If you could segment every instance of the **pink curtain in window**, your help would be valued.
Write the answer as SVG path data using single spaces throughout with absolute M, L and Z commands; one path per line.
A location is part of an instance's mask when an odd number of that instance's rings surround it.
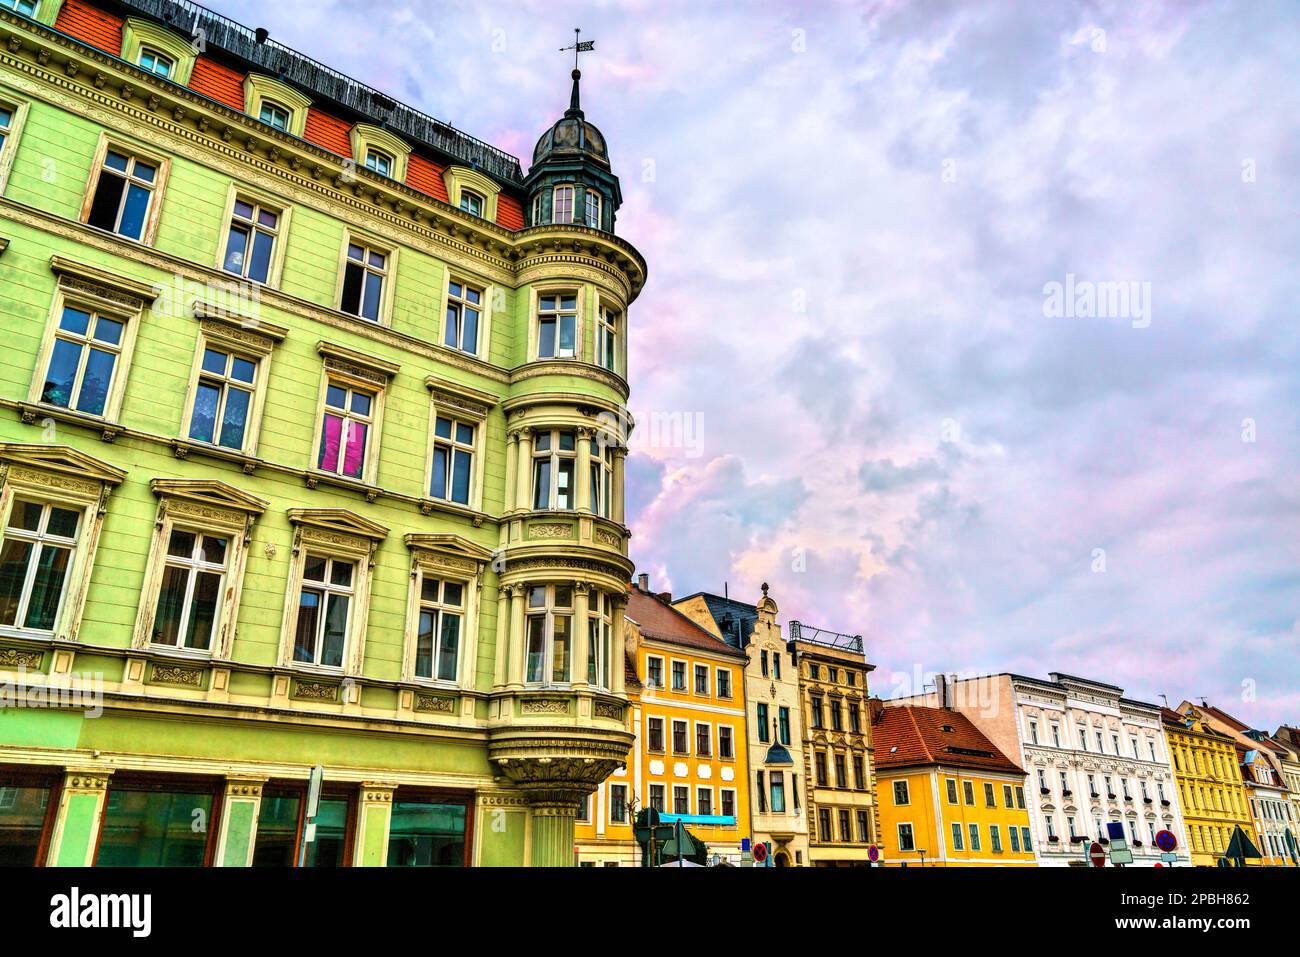
M 323 470 L 333 472 L 337 470 L 338 455 L 342 436 L 342 418 L 327 414 L 324 419 L 323 431 L 320 460 L 317 466 Z
M 361 478 L 367 434 L 367 424 L 356 422 L 349 422 L 349 432 L 342 473 L 348 477 Z

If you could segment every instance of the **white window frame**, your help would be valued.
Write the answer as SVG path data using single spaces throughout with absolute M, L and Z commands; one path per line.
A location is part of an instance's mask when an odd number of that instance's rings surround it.
M 223 593 L 230 574 L 229 562 L 234 550 L 232 537 L 200 527 L 185 525 L 173 525 L 162 559 L 163 578 L 169 569 L 182 569 L 185 574 L 186 584 L 179 618 L 180 626 L 174 643 L 160 640 L 156 630 L 149 641 L 152 647 L 165 648 L 169 651 L 186 651 L 205 654 L 211 652 L 226 624 L 220 601 L 215 608 L 208 647 L 188 645 L 188 630 L 197 580 L 201 573 L 216 574 L 218 578 L 218 594 Z M 200 555 L 201 544 L 206 540 L 219 540 L 224 542 L 223 560 L 219 563 L 204 560 Z M 192 535 L 194 540 L 188 556 L 174 555 L 170 549 L 170 537 L 177 533 Z M 154 606 L 162 596 L 160 592 Z M 155 611 L 154 624 L 158 624 Z
M 531 459 L 527 466 L 530 470 L 530 494 L 528 506 L 532 511 L 574 511 L 578 510 L 579 460 L 579 437 L 577 428 L 534 429 L 532 446 Z M 562 462 L 573 463 L 571 485 L 569 489 L 570 504 L 566 507 L 560 504 L 559 476 Z M 538 466 L 544 462 L 549 462 L 549 486 L 544 503 L 538 503 L 540 473 Z M 561 449 L 561 435 L 573 435 L 573 449 Z M 542 436 L 548 436 L 548 447 L 540 450 L 538 438 Z
M 916 851 L 915 837 L 915 833 L 911 822 L 898 822 L 897 826 L 898 842 L 898 847 L 901 853 L 912 853 Z M 911 847 L 904 847 L 904 829 L 906 829 L 907 837 L 907 842 Z M 825 843 L 826 839 L 819 834 L 819 835 Z
M 481 585 L 481 564 L 454 554 L 419 546 L 410 535 L 406 543 L 412 550 L 412 567 L 404 661 L 404 679 L 436 687 L 469 687 L 472 683 L 472 662 L 477 650 L 477 626 Z M 448 680 L 437 675 L 442 639 L 441 617 L 445 611 L 460 615 L 460 626 L 455 674 Z M 417 674 L 420 617 L 429 608 L 436 609 L 432 674 L 427 677 Z M 463 599 L 458 609 L 450 605 L 443 598 L 447 583 L 460 585 Z M 423 595 L 425 582 L 430 579 L 440 581 L 439 602 L 428 602 Z
M 713 736 L 713 726 L 710 722 L 694 721 L 692 729 L 693 733 L 692 743 L 695 756 L 701 758 L 710 758 L 714 757 Z M 701 727 L 705 730 L 707 745 L 707 752 L 699 751 L 700 733 Z
M 397 273 L 398 247 L 351 230 L 345 230 L 340 259 L 334 303 L 337 310 L 341 314 L 371 325 L 386 327 L 390 326 L 393 294 Z M 359 268 L 362 274 L 362 283 L 357 302 L 357 313 L 345 308 L 344 295 L 349 264 Z M 371 276 L 379 276 L 381 284 L 377 315 L 372 319 L 363 314 L 366 295 L 366 287 Z M 370 260 L 371 254 L 383 256 L 385 262 L 382 267 L 374 266 Z M 359 248 L 363 255 L 359 260 L 351 254 L 353 247 Z
M 595 355 L 596 364 L 617 375 L 622 375 L 623 361 L 621 353 L 621 344 L 622 340 L 621 329 L 623 324 L 622 313 L 600 299 L 597 304 Z
M 258 323 L 255 329 L 247 329 L 228 316 L 216 314 L 209 315 L 200 307 L 196 315 L 199 327 L 194 358 L 190 374 L 185 407 L 180 433 L 182 440 L 199 448 L 256 456 L 267 395 L 274 349 L 287 333 L 286 329 L 264 322 Z M 194 410 L 200 384 L 204 379 L 213 380 L 216 376 L 203 370 L 203 360 L 207 349 L 238 356 L 257 364 L 253 384 L 237 383 L 237 387 L 250 389 L 252 396 L 242 446 L 234 448 L 190 438 Z M 214 430 L 214 439 L 219 438 L 219 420 Z
M 952 850 L 959 852 L 964 852 L 965 846 L 963 827 L 961 822 L 951 822 L 951 832 Z
M 174 80 L 177 64 L 176 60 L 168 54 L 148 45 L 142 45 L 138 53 L 136 65 L 145 72 L 165 80 Z M 146 57 L 152 58 L 153 65 L 145 64 Z M 160 70 L 158 66 L 165 67 Z
M 10 117 L 8 124 L 0 127 L 0 184 L 0 196 L 4 193 L 20 144 L 23 130 L 29 110 L 29 103 L 9 95 L 7 88 L 0 87 L 0 108 L 9 113 Z
M 441 309 L 437 343 L 440 347 L 458 353 L 486 359 L 490 352 L 490 309 L 491 297 L 496 294 L 493 286 L 478 279 L 466 278 L 459 274 L 450 274 L 443 286 L 443 300 Z M 475 349 L 470 350 L 463 347 L 464 330 L 463 315 L 465 308 L 477 309 L 478 315 Z M 457 344 L 451 345 L 446 342 L 448 323 L 448 313 L 453 309 L 457 309 L 458 321 Z M 479 303 L 473 304 L 464 293 L 469 288 L 479 293 Z M 458 285 L 461 290 L 460 296 L 452 293 L 451 285 Z
M 430 431 L 430 445 L 428 479 L 425 495 L 428 499 L 466 508 L 477 508 L 479 493 L 480 450 L 483 443 L 482 433 L 484 428 L 483 420 L 452 413 L 449 409 L 434 409 Z M 469 460 L 466 501 L 462 502 L 456 501 L 453 495 L 456 460 L 461 456 L 467 456 Z M 443 497 L 435 496 L 433 490 L 434 470 L 439 450 L 444 452 Z M 448 422 L 450 435 L 444 437 L 438 434 L 439 422 Z M 459 436 L 461 426 L 471 429 L 471 439 L 466 443 Z
M 736 788 L 724 787 L 719 787 L 718 792 L 719 804 L 718 802 L 717 813 L 721 816 L 727 816 L 725 809 L 725 797 L 730 794 L 731 798 L 732 811 L 730 815 L 733 819 L 733 823 L 729 825 L 721 825 L 725 827 L 738 827 L 740 816 L 738 802 L 738 792 Z
M 215 267 L 236 282 L 245 282 L 268 288 L 280 288 L 292 214 L 292 205 L 276 197 L 250 190 L 232 182 L 228 191 L 223 218 L 223 231 L 218 247 Z M 252 260 L 250 254 L 254 237 L 257 231 L 272 236 L 273 245 L 266 280 L 252 279 L 247 273 Z M 249 244 L 246 250 L 244 266 L 239 273 L 226 269 L 226 260 L 229 250 L 231 229 L 237 221 L 249 230 Z M 258 213 L 263 211 L 276 215 L 277 223 L 274 229 L 261 224 Z M 253 216 L 251 220 L 237 215 L 236 208 L 237 202 L 253 206 Z
M 659 655 L 646 655 L 646 687 L 661 690 L 666 690 L 669 677 L 665 666 L 667 663 L 664 657 Z M 654 683 L 651 671 L 650 664 L 652 660 L 659 662 L 659 671 L 660 683 L 656 684 Z
M 574 682 L 573 672 L 575 661 L 575 643 L 578 639 L 577 592 L 573 582 L 551 582 L 528 585 L 525 594 L 525 683 L 531 687 L 569 686 Z M 555 622 L 557 618 L 569 618 L 569 644 L 567 649 L 566 676 L 556 678 L 554 664 Z M 528 668 L 529 647 L 532 633 L 532 622 L 535 618 L 543 620 L 542 645 L 542 671 L 540 677 L 531 677 Z M 570 605 L 557 604 L 557 591 L 566 587 L 570 593 Z M 542 589 L 543 603 L 536 606 L 532 604 L 533 589 Z
M 588 608 L 588 671 L 586 678 L 589 686 L 607 690 L 612 688 L 612 670 L 616 664 L 614 650 L 612 645 L 614 610 L 612 597 L 598 589 L 591 589 Z
M 583 194 L 582 224 L 593 229 L 602 229 L 603 217 L 603 197 L 599 192 L 593 189 L 584 187 Z M 595 222 L 591 222 L 592 202 L 594 197 Z
M 583 346 L 583 329 L 584 288 L 571 285 L 559 286 L 535 287 L 532 292 L 532 320 L 529 331 L 530 343 L 530 357 L 535 361 L 581 361 L 585 353 Z M 541 353 L 541 331 L 543 322 L 555 322 L 555 355 L 545 355 Z M 561 349 L 562 327 L 567 317 L 572 317 L 574 330 L 572 355 L 563 354 Z M 555 299 L 554 308 L 543 309 L 543 299 Z M 564 308 L 564 299 L 574 299 L 574 307 Z
M 672 736 L 669 746 L 669 753 L 678 756 L 688 757 L 692 755 L 692 745 L 690 721 L 686 719 L 672 718 L 670 722 L 670 732 Z M 676 731 L 679 725 L 683 727 L 684 731 L 685 750 L 679 751 L 676 747 Z
M 680 694 L 690 694 L 689 675 L 689 661 L 685 659 L 670 658 L 669 671 L 667 676 L 668 684 L 667 690 Z M 675 687 L 675 666 L 680 664 L 682 667 L 683 683 L 681 688 Z
M 293 124 L 293 110 L 275 100 L 268 97 L 262 97 L 258 105 L 259 109 L 258 116 L 259 121 L 281 132 L 290 132 Z M 273 118 L 278 115 L 283 116 L 283 124 L 278 124 L 271 119 L 267 119 L 268 114 Z
M 123 188 L 113 229 L 105 230 L 101 227 L 91 227 L 124 240 L 148 246 L 154 243 L 171 165 L 169 160 L 150 151 L 102 133 L 90 168 L 78 222 L 90 226 L 90 215 L 101 179 L 105 175 L 125 179 L 128 186 Z M 118 231 L 129 192 L 129 186 L 132 182 L 150 192 L 149 202 L 139 237 L 132 237 Z M 126 172 L 111 169 L 106 164 L 109 151 L 127 156 L 128 164 Z M 132 176 L 137 163 L 141 161 L 156 168 L 152 183 Z
M 558 184 L 552 187 L 551 223 L 559 225 L 570 225 L 576 222 L 576 189 L 575 184 L 569 183 L 567 184 Z M 567 195 L 568 219 L 560 219 L 559 212 L 561 205 L 559 199 L 562 194 Z
M 691 671 L 691 681 L 690 690 L 694 696 L 712 697 L 711 678 L 712 678 L 709 667 L 706 663 L 692 662 Z M 702 683 L 704 691 L 699 690 Z
M 359 483 L 369 486 L 376 485 L 383 435 L 383 428 L 389 381 L 400 367 L 327 342 L 320 342 L 316 348 L 322 357 L 322 373 L 315 413 L 314 429 L 308 464 L 309 471 L 308 484 L 323 480 L 348 484 Z M 321 443 L 324 430 L 327 398 L 330 386 L 356 391 L 369 392 L 374 396 L 368 418 L 370 425 L 361 478 L 355 478 L 319 468 Z M 341 444 L 338 459 L 341 471 L 344 448 Z M 349 398 L 347 413 L 351 414 L 351 402 Z
M 0 624 L 0 633 L 21 636 L 32 636 L 50 638 L 57 632 L 73 584 L 72 573 L 77 568 L 79 547 L 85 527 L 91 519 L 88 507 L 84 504 L 50 500 L 42 496 L 21 494 L 12 498 L 4 511 L 5 522 L 0 531 L 0 544 L 16 539 L 31 546 L 13 624 Z M 66 566 L 50 629 L 31 628 L 23 623 L 29 610 L 35 578 L 41 555 L 48 549 L 67 552 Z M 27 502 L 40 508 L 37 530 L 10 528 L 13 512 L 19 501 Z M 75 534 L 69 537 L 50 533 L 47 527 L 55 509 L 69 512 L 76 516 Z
M 736 738 L 734 725 L 718 723 L 717 728 L 717 759 L 723 761 L 734 761 L 736 758 Z M 722 744 L 724 739 L 723 731 L 726 731 L 726 740 L 728 741 L 730 754 L 726 755 L 723 754 Z
M 646 749 L 648 753 L 655 754 L 666 754 L 669 750 L 665 720 L 662 716 L 647 716 L 646 735 Z M 660 738 L 663 747 L 659 749 L 653 747 L 653 737 L 651 734 L 652 725 L 657 722 L 658 723 Z
M 712 816 L 716 813 L 716 809 L 714 805 L 714 797 L 715 795 L 713 786 L 696 784 L 694 788 L 695 809 L 694 813 L 702 815 L 706 813 L 703 808 L 703 804 L 700 799 L 702 795 L 707 793 L 708 799 L 708 808 L 707 815 Z
M 474 190 L 462 187 L 460 191 L 459 202 L 460 211 L 479 218 L 483 218 L 487 208 L 487 198 Z M 466 206 L 473 206 L 476 199 L 478 206 L 478 211 Z
M 396 157 L 385 150 L 374 146 L 367 146 L 364 156 L 363 164 L 365 168 L 379 175 L 392 178 L 397 164 Z
M 716 697 L 720 700 L 732 700 L 734 697 L 734 676 L 731 669 L 721 666 L 716 666 L 714 676 Z M 725 676 L 727 695 L 722 694 L 722 682 Z
M 905 779 L 900 779 L 893 782 L 893 786 L 891 790 L 893 801 L 895 806 L 910 806 L 910 791 L 909 782 Z M 900 788 L 901 786 L 902 801 L 899 800 Z

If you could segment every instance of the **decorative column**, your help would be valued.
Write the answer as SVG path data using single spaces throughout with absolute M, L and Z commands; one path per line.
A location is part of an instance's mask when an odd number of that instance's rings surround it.
M 520 430 L 510 428 L 507 432 L 506 453 L 506 466 L 503 511 L 508 514 L 516 508 L 516 474 L 518 455 L 517 443 L 520 435 Z
M 527 511 L 531 506 L 529 491 L 531 473 L 532 445 L 532 428 L 524 427 L 518 430 L 518 446 L 516 456 L 516 468 L 515 472 L 516 486 L 515 506 L 516 510 Z
M 520 583 L 506 588 L 510 595 L 509 652 L 508 687 L 518 689 L 523 688 L 524 678 L 525 652 L 524 646 L 525 636 L 525 625 L 524 604 L 526 587 Z
M 589 614 L 590 594 L 590 585 L 585 582 L 579 582 L 574 584 L 575 630 L 573 645 L 573 673 L 571 677 L 572 686 L 576 689 L 585 689 L 589 686 L 588 673 L 590 654 Z
M 397 785 L 384 782 L 363 782 L 360 791 L 360 803 L 357 821 L 357 830 L 353 858 L 353 866 L 379 867 L 386 866 L 393 797 Z
M 106 796 L 111 769 L 69 767 L 66 771 L 49 850 L 46 861 L 49 866 L 66 866 L 83 867 L 92 865 L 106 800 Z
M 531 804 L 532 822 L 531 867 L 561 867 L 574 866 L 574 836 L 578 797 L 571 802 L 564 800 L 553 802 L 535 802 Z
M 504 687 L 508 679 L 508 666 L 510 654 L 510 605 L 509 598 L 512 586 L 498 586 L 498 591 L 495 658 L 494 667 L 494 688 L 498 689 Z
M 214 866 L 247 867 L 252 865 L 264 778 L 227 778 Z
M 626 593 L 609 597 L 612 603 L 611 610 L 611 660 L 607 666 L 609 670 L 611 692 L 616 695 L 625 695 L 625 658 L 626 654 L 625 643 L 625 610 L 627 603 Z
M 592 440 L 595 430 L 585 427 L 579 427 L 577 431 L 577 459 L 578 471 L 576 487 L 576 511 L 591 514 L 591 460 Z
M 613 463 L 613 507 L 611 511 L 611 516 L 614 521 L 621 525 L 625 523 L 625 498 L 624 483 L 625 461 L 627 450 L 626 446 L 621 445 L 614 448 Z

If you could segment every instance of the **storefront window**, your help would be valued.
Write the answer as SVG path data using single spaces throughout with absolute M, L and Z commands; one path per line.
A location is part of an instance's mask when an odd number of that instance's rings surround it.
M 350 801 L 346 797 L 328 798 L 322 797 L 318 803 L 315 840 L 306 846 L 305 867 L 346 867 L 347 839 Z
M 302 797 L 299 791 L 273 788 L 265 788 L 261 802 L 252 864 L 256 867 L 291 867 L 296 865 Z
M 389 867 L 462 867 L 465 863 L 467 810 L 465 803 L 412 799 L 403 800 L 399 794 L 393 805 L 387 863 Z
M 109 786 L 95 866 L 142 867 L 159 866 L 192 867 L 205 866 L 210 839 L 217 829 L 217 821 L 213 819 L 215 790 L 188 790 L 157 788 L 146 786 Z
M 36 865 L 42 845 L 42 837 L 50 809 L 51 787 L 26 785 L 0 777 L 0 867 L 23 867 Z

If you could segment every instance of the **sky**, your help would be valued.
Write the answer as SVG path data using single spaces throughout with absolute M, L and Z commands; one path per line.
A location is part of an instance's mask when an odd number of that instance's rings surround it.
M 209 0 L 210 6 L 529 162 L 534 141 L 567 105 L 574 25 L 597 47 L 583 58 L 583 108 L 606 136 L 625 197 L 616 230 L 647 257 L 650 281 L 630 310 L 629 373 L 638 425 L 627 467 L 632 556 L 657 592 L 715 591 L 754 602 L 767 581 L 783 618 L 864 637 L 876 694 L 911 694 L 934 673 L 1065 672 L 1104 680 L 1145 701 L 1207 699 L 1258 728 L 1300 723 L 1300 334 L 1296 321 L 1300 240 L 1300 10 L 1290 3 L 899 3 L 516 2 L 393 3 Z

